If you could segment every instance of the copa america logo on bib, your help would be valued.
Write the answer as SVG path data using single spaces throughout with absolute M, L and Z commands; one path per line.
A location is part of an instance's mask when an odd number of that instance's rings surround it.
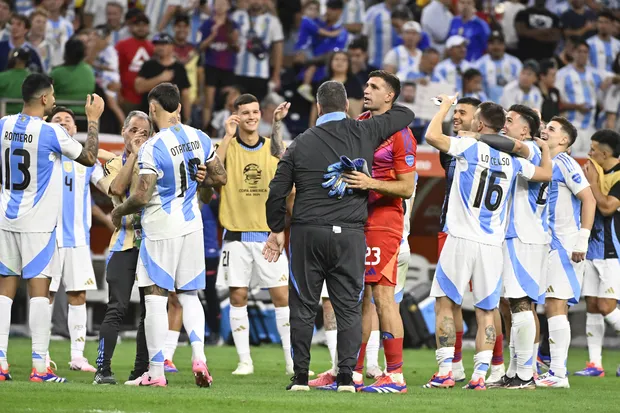
M 407 155 L 405 158 L 405 161 L 409 167 L 413 166 L 415 159 L 414 155 Z

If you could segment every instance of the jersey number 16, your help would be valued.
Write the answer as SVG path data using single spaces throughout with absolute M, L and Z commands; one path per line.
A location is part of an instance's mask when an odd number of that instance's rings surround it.
M 487 187 L 486 194 L 484 198 L 484 205 L 488 211 L 494 211 L 498 209 L 501 203 L 504 194 L 503 189 L 496 181 L 498 179 L 506 179 L 506 174 L 501 171 L 492 171 L 487 183 L 487 178 L 489 170 L 485 169 L 481 173 L 473 206 L 475 208 L 480 208 L 485 190 L 485 186 Z M 497 195 L 493 200 L 493 194 Z

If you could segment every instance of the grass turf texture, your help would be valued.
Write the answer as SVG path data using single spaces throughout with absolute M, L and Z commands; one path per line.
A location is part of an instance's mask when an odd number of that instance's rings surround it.
M 135 349 L 135 342 L 127 340 L 117 346 L 113 363 L 116 378 L 121 384 L 114 386 L 92 386 L 93 374 L 68 370 L 69 342 L 51 342 L 51 354 L 59 368 L 57 373 L 71 381 L 66 384 L 28 383 L 31 363 L 30 340 L 12 339 L 9 346 L 9 359 L 13 381 L 0 383 L 0 412 L 91 412 L 95 413 L 215 411 L 226 412 L 310 412 L 319 410 L 354 412 L 368 411 L 447 412 L 467 413 L 537 411 L 553 412 L 586 411 L 609 412 L 617 411 L 620 404 L 620 378 L 614 376 L 620 357 L 620 351 L 605 351 L 603 356 L 607 378 L 570 377 L 571 389 L 538 389 L 534 391 L 511 391 L 499 389 L 482 392 L 464 391 L 459 387 L 449 390 L 420 388 L 437 369 L 433 350 L 405 350 L 405 376 L 409 387 L 407 394 L 351 394 L 317 391 L 289 393 L 284 390 L 289 381 L 285 371 L 281 348 L 276 346 L 252 347 L 255 375 L 234 378 L 231 374 L 237 363 L 237 355 L 233 347 L 206 348 L 210 368 L 214 378 L 214 386 L 209 389 L 195 387 L 190 364 L 191 350 L 189 346 L 179 347 L 175 355 L 175 362 L 181 373 L 167 375 L 169 388 L 137 388 L 122 385 L 131 370 Z M 312 368 L 317 374 L 329 368 L 327 349 L 314 346 Z M 568 368 L 573 372 L 584 367 L 588 351 L 577 349 L 570 352 Z M 86 355 L 92 364 L 96 358 L 97 342 L 87 342 Z M 464 351 L 464 360 L 467 374 L 471 375 L 473 351 Z

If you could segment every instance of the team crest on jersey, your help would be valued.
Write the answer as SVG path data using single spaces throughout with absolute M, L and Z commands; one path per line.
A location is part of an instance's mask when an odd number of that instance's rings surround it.
M 20 121 L 23 122 L 27 121 L 26 120 L 26 116 L 21 115 L 23 116 L 20 117 Z
M 243 173 L 245 177 L 244 182 L 251 186 L 256 186 L 261 178 L 262 172 L 258 165 L 254 164 L 249 164 L 244 168 Z
M 86 171 L 86 167 L 80 164 L 79 163 L 76 167 L 76 172 L 81 176 L 85 175 Z
M 73 170 L 73 162 L 71 162 L 65 161 L 67 162 L 63 162 L 63 168 L 66 173 L 71 173 Z
M 412 155 L 408 155 L 405 157 L 405 161 L 409 167 L 413 166 L 415 159 L 416 158 Z
M 572 180 L 578 184 L 580 184 L 582 180 L 581 177 L 582 176 L 578 173 L 574 173 L 576 174 L 572 175 Z

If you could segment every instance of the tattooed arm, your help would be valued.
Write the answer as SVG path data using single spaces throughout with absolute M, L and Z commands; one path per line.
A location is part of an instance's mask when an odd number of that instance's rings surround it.
M 207 174 L 206 179 L 202 182 L 201 186 L 204 187 L 216 186 L 225 185 L 227 182 L 227 174 L 223 164 L 219 157 L 215 154 L 212 160 L 206 164 Z
M 282 135 L 281 131 L 282 127 L 282 121 L 287 114 L 290 107 L 290 103 L 284 102 L 277 107 L 274 112 L 274 118 L 272 126 L 271 143 L 271 155 L 276 157 L 281 158 L 284 152 L 284 145 L 282 139 Z
M 124 202 L 112 210 L 112 220 L 116 227 L 120 227 L 122 217 L 139 211 L 147 205 L 151 198 L 154 190 L 157 178 L 157 174 L 141 174 L 139 177 L 139 181 L 135 192 Z
M 82 151 L 75 161 L 85 166 L 93 166 L 97 160 L 99 145 L 99 140 L 98 136 L 99 130 L 99 120 L 104 109 L 105 105 L 103 100 L 99 95 L 94 94 L 87 96 L 87 101 L 85 107 L 85 112 L 87 117 L 88 123 L 87 139 Z

